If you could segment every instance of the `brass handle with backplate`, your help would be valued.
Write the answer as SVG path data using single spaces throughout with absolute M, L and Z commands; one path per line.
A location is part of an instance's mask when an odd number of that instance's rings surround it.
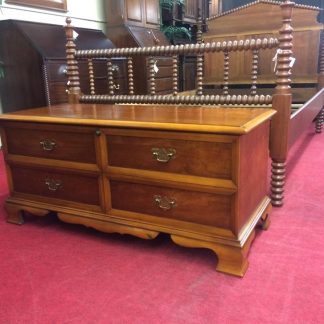
M 57 180 L 48 178 L 45 179 L 45 183 L 47 186 L 48 190 L 53 191 L 57 191 L 58 189 L 63 187 L 62 182 L 61 180 Z
M 166 163 L 175 158 L 176 156 L 176 150 L 172 148 L 152 148 L 151 150 L 154 158 L 159 162 Z
M 41 141 L 40 142 L 41 147 L 42 145 L 43 150 L 48 151 L 53 151 L 56 146 L 56 142 L 50 139 L 45 139 Z
M 160 209 L 165 210 L 163 211 L 171 210 L 171 209 L 176 207 L 177 206 L 175 198 L 168 197 L 166 196 L 154 195 L 153 200 L 154 198 L 154 201 Z

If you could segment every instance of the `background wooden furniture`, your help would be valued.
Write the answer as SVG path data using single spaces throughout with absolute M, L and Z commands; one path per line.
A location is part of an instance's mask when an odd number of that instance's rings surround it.
M 66 40 L 63 26 L 11 20 L 2 20 L 0 24 L 0 57 L 4 64 L 4 78 L 2 82 L 1 92 L 2 104 L 4 112 L 27 108 L 67 102 L 66 54 L 65 49 Z M 78 48 L 114 48 L 113 44 L 101 31 L 79 28 L 74 28 L 78 35 L 76 42 Z M 114 73 L 116 92 L 123 93 L 127 92 L 127 84 L 124 73 L 125 67 L 123 59 L 115 58 L 113 64 L 115 68 Z M 102 82 L 106 77 L 106 65 L 97 60 L 93 69 L 97 70 L 95 84 L 102 94 L 107 91 L 107 84 Z M 88 93 L 90 89 L 87 64 L 81 63 L 80 68 L 81 88 Z
M 295 5 L 292 14 L 293 40 L 292 56 L 296 59 L 292 69 L 291 81 L 294 86 L 298 87 L 298 90 L 294 92 L 296 101 L 303 102 L 317 92 L 318 72 L 318 56 L 320 44 L 320 35 L 323 25 L 317 21 L 319 13 L 319 8 L 299 5 Z M 208 32 L 203 35 L 204 41 L 209 42 L 237 39 L 261 38 L 266 37 L 279 37 L 278 32 L 282 23 L 280 4 L 270 1 L 257 1 L 250 4 L 219 15 L 213 18 L 208 19 Z M 230 60 L 229 81 L 233 84 L 250 84 L 251 80 L 249 77 L 253 53 L 247 53 L 237 52 L 230 55 Z M 220 53 L 206 54 L 204 84 L 222 84 L 223 80 L 223 58 Z M 259 63 L 257 77 L 258 84 L 275 84 L 274 72 L 274 61 L 271 65 L 271 60 L 275 56 L 276 48 L 271 51 L 263 52 L 258 56 Z M 303 92 L 308 92 L 304 97 Z
M 267 196 L 267 175 L 269 128 L 269 119 L 275 112 L 269 109 L 247 109 L 229 110 L 225 108 L 212 109 L 200 107 L 182 107 L 166 106 L 65 104 L 59 106 L 31 109 L 9 114 L 0 115 L 1 137 L 4 142 L 4 153 L 9 177 L 10 195 L 5 205 L 8 213 L 8 222 L 23 223 L 23 210 L 41 216 L 54 211 L 62 221 L 81 224 L 106 232 L 128 233 L 146 239 L 153 239 L 161 232 L 169 234 L 175 243 L 189 247 L 209 248 L 218 255 L 217 270 L 242 277 L 248 267 L 247 254 L 255 234 L 256 223 L 261 220 L 265 228 L 269 225 L 270 200 Z
M 170 44 L 163 33 L 159 30 L 160 26 L 160 9 L 158 0 L 124 0 L 120 1 L 110 0 L 106 0 L 107 31 L 107 35 L 114 43 L 118 47 L 142 47 L 168 45 Z M 155 62 L 155 69 L 154 73 L 157 80 L 156 91 L 159 95 L 172 92 L 172 60 L 164 57 L 156 57 Z M 147 66 L 148 66 L 147 58 L 138 56 L 135 60 L 134 71 L 135 86 L 134 90 L 136 94 L 147 94 L 149 85 L 147 81 L 149 78 Z
M 255 2 L 255 0 L 220 0 L 221 11 L 225 11 L 223 12 L 230 10 Z M 297 4 L 312 6 L 321 7 L 321 1 L 323 0 L 295 0 L 297 1 L 293 1 Z
M 279 38 L 252 39 L 217 42 L 193 45 L 149 47 L 140 49 L 126 48 L 106 50 L 98 52 L 90 50 L 76 51 L 72 36 L 72 27 L 67 25 L 68 73 L 70 82 L 69 103 L 89 102 L 94 103 L 141 103 L 150 104 L 197 105 L 201 104 L 214 105 L 220 104 L 229 105 L 232 109 L 237 105 L 247 105 L 245 106 L 270 104 L 278 112 L 271 122 L 270 150 L 272 161 L 271 189 L 272 193 L 271 197 L 273 205 L 278 206 L 283 205 L 287 153 L 289 148 L 308 125 L 316 117 L 316 132 L 321 132 L 323 124 L 323 113 L 324 91 L 323 87 L 324 75 L 324 55 L 320 55 L 319 92 L 300 108 L 291 115 L 292 94 L 290 77 L 291 73 L 292 47 L 292 30 L 291 25 L 292 9 L 294 5 L 291 1 L 287 0 L 281 4 L 282 26 L 279 31 Z M 118 55 L 128 56 L 128 73 L 129 85 L 129 95 L 123 96 L 115 95 L 112 87 L 107 95 L 82 94 L 79 87 L 77 63 L 78 59 L 112 58 Z M 247 53 L 251 51 L 254 59 L 251 63 L 251 85 L 247 95 L 245 90 L 241 93 L 231 95 L 229 86 L 230 54 Z M 259 52 L 266 49 L 270 49 L 278 47 L 276 74 L 276 86 L 273 95 L 260 95 L 257 89 L 257 74 L 259 59 Z M 204 61 L 203 56 L 208 53 L 222 53 L 224 60 L 224 71 L 223 75 L 224 85 L 221 94 L 204 95 L 203 82 L 203 69 Z M 197 54 L 196 81 L 197 89 L 193 95 L 179 95 L 178 78 L 178 69 L 179 55 L 190 55 Z M 156 95 L 156 87 L 154 69 L 154 58 L 156 56 L 172 56 L 173 73 L 172 74 L 173 96 Z M 149 95 L 134 95 L 133 58 L 140 55 L 149 57 Z
M 161 8 L 161 18 L 162 30 L 171 31 L 170 34 L 174 35 L 170 40 L 173 45 L 200 43 L 202 42 L 201 34 L 202 30 L 206 31 L 206 19 L 209 15 L 209 5 L 211 5 L 208 0 L 202 0 L 196 1 L 188 0 L 184 0 L 182 5 L 175 0 L 173 0 L 173 8 Z M 185 55 L 180 56 L 179 73 L 179 87 L 180 91 L 186 91 L 195 89 L 196 87 L 195 81 L 196 77 L 196 55 Z

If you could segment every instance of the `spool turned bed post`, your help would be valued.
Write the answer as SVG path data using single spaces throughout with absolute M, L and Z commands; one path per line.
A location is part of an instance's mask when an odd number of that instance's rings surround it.
M 155 67 L 155 60 L 153 56 L 150 56 L 148 60 L 149 66 L 149 81 L 148 79 L 149 85 L 149 94 L 151 95 L 155 95 L 156 93 L 155 76 L 154 65 Z
M 134 95 L 134 80 L 133 75 L 134 77 L 133 70 L 133 59 L 130 55 L 127 59 L 127 69 L 128 81 L 129 95 Z
M 272 161 L 271 188 L 271 198 L 273 206 L 277 206 L 278 207 L 283 205 L 284 191 L 286 168 L 286 161 L 288 150 L 288 139 L 289 133 L 290 115 L 292 100 L 290 74 L 291 76 L 291 67 L 289 66 L 292 56 L 292 51 L 293 29 L 291 25 L 291 20 L 294 4 L 291 0 L 286 0 L 281 5 L 282 11 L 283 25 L 279 32 L 279 50 L 277 58 L 276 86 L 272 104 L 277 113 L 273 118 L 271 123 L 270 142 L 270 154 Z
M 178 95 L 178 65 L 179 63 L 177 54 L 172 57 L 172 75 L 173 91 L 173 95 L 176 96 Z
M 113 66 L 111 58 L 107 58 L 107 71 L 108 87 L 108 91 L 109 95 L 114 95 L 115 84 L 114 83 L 113 71 L 112 66 Z
M 88 59 L 88 63 L 89 79 L 90 93 L 91 95 L 95 95 L 95 90 L 94 73 L 93 63 L 92 59 Z
M 259 50 L 257 49 L 253 49 L 252 54 L 253 52 L 252 61 L 251 79 L 252 83 L 250 93 L 253 96 L 257 94 L 257 86 L 258 72 L 259 54 Z
M 324 86 L 324 32 L 322 29 L 321 32 L 320 48 L 319 55 L 319 69 L 318 84 L 318 88 L 319 90 L 323 88 Z M 322 107 L 322 108 L 316 119 L 316 124 L 315 129 L 316 133 L 321 133 L 322 131 L 324 120 L 324 107 Z
M 67 41 L 66 46 L 67 66 L 68 88 L 67 86 L 68 98 L 68 102 L 73 104 L 74 103 L 79 103 L 79 98 L 81 93 L 80 86 L 80 82 L 78 68 L 78 64 L 75 57 L 76 46 L 73 39 L 73 28 L 71 24 L 71 18 L 68 17 L 66 20 L 65 32 Z
M 196 95 L 198 96 L 202 96 L 203 94 L 203 79 L 204 59 L 204 55 L 203 53 L 199 53 L 197 54 L 196 73 Z M 197 26 L 197 44 L 202 44 L 202 18 L 199 11 L 198 15 Z

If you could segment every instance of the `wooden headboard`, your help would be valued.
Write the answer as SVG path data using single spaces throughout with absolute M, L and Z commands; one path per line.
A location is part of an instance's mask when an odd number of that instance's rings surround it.
M 249 39 L 209 43 L 191 44 L 171 46 L 157 46 L 138 48 L 123 48 L 95 50 L 77 50 L 73 38 L 73 28 L 71 24 L 71 20 L 67 18 L 66 34 L 67 38 L 67 66 L 69 103 L 85 102 L 106 103 L 175 104 L 213 105 L 220 104 L 235 104 L 256 105 L 269 104 L 273 101 L 271 94 L 256 93 L 256 79 L 251 79 L 250 92 L 239 94 L 230 94 L 228 90 L 227 74 L 224 70 L 225 83 L 221 95 L 204 95 L 203 87 L 204 54 L 209 53 L 225 53 L 225 64 L 229 68 L 228 58 L 230 53 L 243 52 L 261 52 L 280 47 L 280 42 L 277 38 L 267 37 L 262 39 L 254 38 Z M 196 73 L 196 90 L 194 94 L 186 95 L 179 93 L 179 79 L 178 75 L 180 56 L 193 54 L 197 56 Z M 156 94 L 156 63 L 157 57 L 169 57 L 172 61 L 172 93 L 165 95 Z M 114 57 L 123 57 L 127 58 L 128 95 L 116 95 L 114 87 L 114 79 L 112 61 Z M 143 71 L 147 69 L 148 81 L 148 93 L 144 95 L 136 95 L 134 89 L 134 68 L 139 56 L 146 56 L 148 64 L 142 67 Z M 107 94 L 97 94 L 93 64 L 96 59 L 106 63 L 107 69 Z M 79 69 L 78 65 L 80 61 L 88 63 L 90 93 L 82 93 L 79 80 Z M 251 73 L 255 76 L 258 66 L 258 62 L 254 62 Z M 277 80 L 286 79 L 286 75 L 278 75 Z M 288 54 L 282 53 L 280 57 L 284 58 Z M 282 44 L 286 43 L 283 39 Z
M 215 42 L 240 38 L 241 39 L 271 37 L 277 38 L 279 36 L 278 31 L 282 24 L 280 2 L 274 1 L 260 0 L 224 13 L 208 19 L 208 31 L 203 37 L 205 42 Z M 292 26 L 294 30 L 293 39 L 293 56 L 296 60 L 293 68 L 292 79 L 292 83 L 299 84 L 317 84 L 318 80 L 318 60 L 320 44 L 320 35 L 324 24 L 317 22 L 317 18 L 320 12 L 320 8 L 295 4 L 292 15 Z M 251 82 L 248 78 L 252 60 L 252 54 L 259 61 L 258 76 L 258 83 L 263 84 L 275 84 L 275 80 L 273 72 L 274 68 L 274 63 L 272 59 L 275 55 L 276 49 L 259 53 L 253 53 L 241 52 L 231 53 L 229 60 L 230 67 L 229 74 L 229 82 L 235 84 L 245 84 Z M 223 82 L 222 75 L 224 68 L 222 53 L 209 53 L 205 55 L 205 69 L 204 84 L 219 84 Z

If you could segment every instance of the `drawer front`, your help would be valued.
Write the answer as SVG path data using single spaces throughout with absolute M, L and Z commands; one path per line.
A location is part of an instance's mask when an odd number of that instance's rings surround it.
M 95 61 L 94 66 L 94 78 L 95 94 L 108 94 L 108 75 L 107 64 L 105 60 Z M 115 86 L 114 90 L 115 94 L 127 94 L 127 83 L 125 66 L 124 61 L 120 60 L 114 61 L 113 59 L 113 81 Z M 89 75 L 88 66 L 86 62 L 82 62 L 79 64 L 80 78 L 80 84 L 81 92 L 85 94 L 90 94 L 90 82 Z
M 112 59 L 113 74 L 114 78 L 118 79 L 121 78 L 125 78 L 127 77 L 126 68 L 126 60 L 120 59 Z
M 108 162 L 110 166 L 157 171 L 214 178 L 232 179 L 232 159 L 233 143 L 229 142 L 215 142 L 207 141 L 172 139 L 118 135 L 109 134 L 107 138 L 108 158 Z
M 94 79 L 95 89 L 95 94 L 99 94 L 98 95 L 102 94 L 107 95 L 109 91 L 107 78 L 96 78 Z M 123 94 L 127 94 L 127 83 L 126 79 L 122 78 L 118 79 L 114 79 L 114 94 L 119 95 Z M 85 94 L 90 94 L 90 85 L 89 80 L 81 79 L 80 84 L 81 92 Z
M 14 192 L 29 194 L 45 197 L 59 199 L 93 205 L 100 205 L 98 177 L 96 176 L 89 176 L 59 172 L 52 172 L 54 171 L 18 166 L 11 166 L 11 171 L 13 183 L 13 188 Z
M 217 227 L 226 228 L 230 228 L 231 202 L 231 196 L 205 193 L 159 187 L 134 183 L 115 181 L 110 181 L 112 208 L 114 209 L 123 210 L 179 220 Z
M 155 65 L 158 69 L 159 70 L 155 73 L 155 77 L 156 79 L 160 78 L 164 78 L 168 77 L 171 78 L 172 76 L 172 59 L 166 58 L 164 58 L 154 59 Z M 147 60 L 147 71 L 149 71 L 149 65 Z
M 172 86 L 173 86 L 172 82 L 173 82 L 172 78 L 165 78 L 161 79 L 156 79 L 155 81 L 156 91 L 157 93 L 163 91 L 169 91 L 171 94 L 172 90 Z
M 67 82 L 67 68 L 66 61 L 64 60 L 55 60 L 51 61 L 48 61 L 46 64 L 47 76 L 49 81 L 58 82 Z
M 168 57 L 161 57 L 157 59 L 157 65 L 158 67 L 163 66 L 168 66 L 172 67 L 172 58 Z
M 103 59 L 99 59 L 101 60 L 93 60 L 93 65 L 94 77 L 97 78 L 107 78 L 108 73 L 107 60 Z M 113 77 L 118 79 L 119 78 L 125 78 L 126 76 L 126 60 L 118 59 L 112 59 L 112 63 Z M 79 72 L 80 76 L 81 76 L 88 79 L 89 70 L 88 63 L 86 60 L 81 60 L 78 64 L 79 68 Z
M 158 71 L 155 75 L 156 80 L 157 79 L 160 78 L 167 78 L 172 79 L 172 68 L 167 66 L 161 66 L 159 67 L 158 65 Z
M 19 127 L 15 124 L 18 127 L 6 127 L 6 137 L 8 149 L 8 153 L 13 154 L 35 157 L 70 161 L 88 163 L 96 163 L 96 159 L 94 137 L 94 131 L 90 130 L 75 132 L 69 132 L 64 130 L 66 128 L 51 126 L 30 125 L 32 126 Z
M 50 105 L 54 105 L 57 104 L 64 103 L 68 102 L 67 87 L 66 82 L 49 82 L 48 87 L 49 91 L 49 95 Z

